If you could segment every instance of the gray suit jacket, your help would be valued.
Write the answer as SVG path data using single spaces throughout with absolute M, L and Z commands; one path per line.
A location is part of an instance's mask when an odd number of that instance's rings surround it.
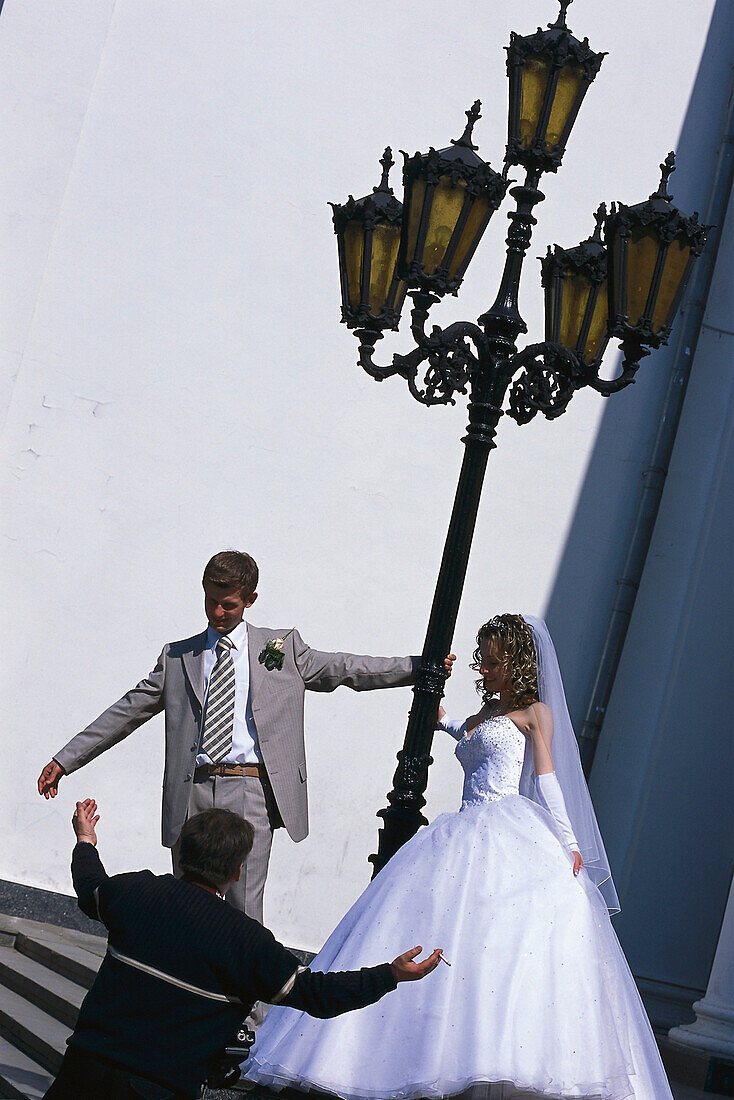
M 307 646 L 296 631 L 279 631 L 248 625 L 250 700 L 261 752 L 280 816 L 291 837 L 298 842 L 308 834 L 307 778 L 303 718 L 304 690 L 331 691 L 343 684 L 357 691 L 411 684 L 420 659 L 416 657 L 386 658 L 316 651 Z M 207 636 L 205 631 L 193 637 L 167 644 L 150 674 L 56 753 L 55 758 L 69 774 L 123 739 L 162 709 L 165 713 L 165 766 L 163 784 L 162 843 L 172 848 L 186 819 L 200 731 L 204 693 L 203 655 Z M 269 639 L 285 636 L 283 669 L 267 671 L 257 658 Z

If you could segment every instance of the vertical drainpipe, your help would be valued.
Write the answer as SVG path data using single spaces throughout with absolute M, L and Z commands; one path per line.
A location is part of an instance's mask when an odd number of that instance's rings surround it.
M 672 367 L 661 415 L 649 462 L 643 473 L 643 486 L 622 573 L 617 582 L 617 591 L 591 696 L 579 737 L 581 757 L 587 779 L 591 769 L 651 540 L 679 423 L 690 373 L 700 333 L 734 176 L 734 92 L 730 86 L 728 107 L 717 153 L 714 175 L 709 200 L 703 221 L 712 227 L 704 252 L 695 268 L 674 348 Z

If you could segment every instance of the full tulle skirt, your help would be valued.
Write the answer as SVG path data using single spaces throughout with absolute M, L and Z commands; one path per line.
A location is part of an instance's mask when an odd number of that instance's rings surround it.
M 599 892 L 583 871 L 575 878 L 551 817 L 535 804 L 516 794 L 443 815 L 418 833 L 392 859 L 343 918 L 311 965 L 315 971 L 350 970 L 383 962 L 420 943 L 427 950 L 441 946 L 448 962 L 421 981 L 403 983 L 372 1006 L 323 1021 L 289 1008 L 273 1008 L 258 1033 L 245 1076 L 271 1087 L 313 1088 L 351 1100 L 404 1100 L 450 1096 L 469 1089 L 483 1100 L 511 1100 L 538 1097 L 584 1100 L 673 1100 L 646 1014 Z

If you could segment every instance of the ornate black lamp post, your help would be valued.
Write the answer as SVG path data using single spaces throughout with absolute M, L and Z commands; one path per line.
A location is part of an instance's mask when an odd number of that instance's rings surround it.
M 528 330 L 517 309 L 520 274 L 535 220 L 531 211 L 545 197 L 537 187 L 543 171 L 557 171 L 579 107 L 604 58 L 569 32 L 565 19 L 570 0 L 560 0 L 560 17 L 547 29 L 526 37 L 511 35 L 507 64 L 510 86 L 508 143 L 502 176 L 478 156 L 471 137 L 481 104 L 471 107 L 465 132 L 447 148 L 404 158 L 402 207 L 386 182 L 392 161 L 389 148 L 384 152 L 382 181 L 370 197 L 333 206 L 342 281 L 342 318 L 359 339 L 359 364 L 378 381 L 400 374 L 415 398 L 425 404 L 451 403 L 470 386 L 464 457 L 433 602 L 404 743 L 380 831 L 378 855 L 370 857 L 376 873 L 421 824 L 433 732 L 445 681 L 443 658 L 450 649 L 463 586 L 486 465 L 506 397 L 510 416 L 523 425 L 540 412 L 550 419 L 562 415 L 575 391 L 589 385 L 605 396 L 629 386 L 641 358 L 665 342 L 694 261 L 705 243 L 705 229 L 673 208 L 666 190 L 674 155 L 665 161 L 660 189 L 646 202 L 634 207 L 613 206 L 610 216 L 600 206 L 595 234 L 576 248 L 550 250 L 541 267 L 546 299 L 546 341 L 518 351 L 515 340 Z M 426 332 L 429 309 L 447 292 L 456 293 L 490 218 L 504 197 L 512 164 L 526 169 L 524 184 L 509 189 L 517 207 L 511 212 L 505 266 L 494 305 L 475 322 L 460 322 Z M 406 289 L 412 300 L 411 327 L 415 348 L 383 367 L 374 362 L 374 348 L 386 329 L 397 329 Z M 598 375 L 609 336 L 620 337 L 625 358 L 620 376 L 608 381 Z

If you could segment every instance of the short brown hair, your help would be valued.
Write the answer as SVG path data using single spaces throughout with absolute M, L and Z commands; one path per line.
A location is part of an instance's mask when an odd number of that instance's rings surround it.
M 244 600 L 248 598 L 256 591 L 259 577 L 259 572 L 257 564 L 249 554 L 234 550 L 225 550 L 217 553 L 210 559 L 205 568 L 202 580 L 203 584 L 210 583 L 218 587 L 238 590 Z
M 471 667 L 478 670 L 481 664 L 480 644 L 488 640 L 496 649 L 497 655 L 502 664 L 512 704 L 515 709 L 524 709 L 539 700 L 536 655 L 532 629 L 520 614 L 499 614 L 480 627 L 477 636 L 477 647 L 474 653 L 474 661 Z M 487 705 L 493 699 L 492 693 L 485 689 L 483 679 L 478 679 L 475 686 Z
M 188 819 L 182 829 L 179 842 L 179 865 L 182 873 L 204 884 L 217 888 L 232 880 L 252 848 L 254 833 L 252 824 L 231 811 L 214 807 L 199 813 Z

